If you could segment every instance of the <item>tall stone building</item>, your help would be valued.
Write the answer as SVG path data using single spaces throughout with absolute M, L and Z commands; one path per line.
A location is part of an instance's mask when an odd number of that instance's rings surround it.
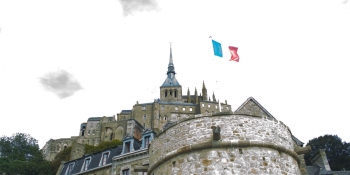
M 322 170 L 329 171 L 329 167 L 323 165 L 323 169 L 315 167 L 306 167 L 303 154 L 309 151 L 311 147 L 302 147 L 303 143 L 294 136 L 288 126 L 277 120 L 261 105 L 252 97 L 248 98 L 238 109 L 233 112 L 230 104 L 217 102 L 214 93 L 211 100 L 208 96 L 206 87 L 203 81 L 201 94 L 199 96 L 196 88 L 192 96 L 188 88 L 186 96 L 182 92 L 182 87 L 176 77 L 171 48 L 166 80 L 160 87 L 159 98 L 147 103 L 136 103 L 131 110 L 123 110 L 115 116 L 109 117 L 90 117 L 86 123 L 81 123 L 79 136 L 72 137 L 67 139 L 50 140 L 43 148 L 43 152 L 47 160 L 52 160 L 57 153 L 68 146 L 73 146 L 71 160 L 62 164 L 56 175 L 82 174 L 97 175 L 109 174 L 114 175 L 142 175 L 146 174 L 153 175 L 173 174 L 177 175 L 202 174 L 209 175 L 218 174 L 306 174 L 310 171 L 314 174 Z M 116 139 L 123 140 L 123 145 L 108 149 L 98 153 L 84 155 L 84 144 L 96 145 L 103 141 Z M 316 157 L 314 162 L 323 162 Z

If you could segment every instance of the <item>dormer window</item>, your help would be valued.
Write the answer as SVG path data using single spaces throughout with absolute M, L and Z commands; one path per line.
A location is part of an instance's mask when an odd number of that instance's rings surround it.
M 145 140 L 144 144 L 144 148 L 148 148 L 149 143 L 150 139 L 150 136 L 146 136 L 144 142 Z
M 100 166 L 106 165 L 107 164 L 107 160 L 109 155 L 109 152 L 106 152 L 102 154 L 102 158 L 100 162 Z
M 85 171 L 88 170 L 89 165 L 91 161 L 91 158 L 86 158 L 85 160 L 81 171 Z
M 124 154 L 125 153 L 129 153 L 130 151 L 130 146 L 131 146 L 130 142 L 125 142 Z
M 65 175 L 71 175 L 72 169 L 73 171 L 74 163 L 70 163 L 72 164 L 69 164 L 67 169 Z

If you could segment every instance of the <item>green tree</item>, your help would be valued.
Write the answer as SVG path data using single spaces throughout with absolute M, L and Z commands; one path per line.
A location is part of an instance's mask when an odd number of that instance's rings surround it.
M 120 145 L 124 144 L 123 143 L 122 141 L 118 140 L 113 140 L 109 141 L 104 141 L 102 142 L 98 145 L 97 146 L 89 145 L 86 144 L 85 147 L 85 154 L 89 154 L 99 152 L 109 148 L 114 147 Z
M 62 151 L 57 154 L 54 158 L 51 163 L 53 167 L 53 172 L 57 172 L 60 166 L 62 161 L 65 161 L 66 162 L 70 160 L 71 153 L 72 147 L 73 146 L 70 146 L 68 147 Z
M 342 139 L 336 135 L 325 135 L 317 138 L 315 138 L 311 140 L 307 143 L 307 147 L 309 145 L 311 146 L 311 150 L 309 153 L 305 154 L 305 159 L 306 165 L 311 165 L 311 161 L 310 158 L 314 155 L 316 154 L 319 149 L 325 149 L 330 167 L 333 171 L 339 171 L 345 168 L 346 170 L 350 170 L 350 143 L 342 142 Z
M 48 175 L 53 174 L 51 163 L 43 159 L 43 155 L 39 150 L 38 141 L 32 137 L 28 134 L 21 133 L 17 133 L 9 137 L 3 135 L 0 139 L 0 173 L 5 173 L 8 175 Z

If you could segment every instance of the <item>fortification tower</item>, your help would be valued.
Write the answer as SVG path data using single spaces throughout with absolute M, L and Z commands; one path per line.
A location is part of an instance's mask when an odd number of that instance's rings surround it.
M 297 147 L 293 141 L 292 135 L 288 127 L 281 122 L 277 120 L 252 97 L 250 97 L 233 113 L 225 112 L 213 114 L 198 114 L 178 121 L 158 134 L 152 143 L 149 149 L 150 156 L 149 161 L 149 168 L 147 174 L 153 175 L 164 174 L 222 174 L 285 174 L 296 175 L 301 174 L 299 167 L 300 159 L 294 149 Z

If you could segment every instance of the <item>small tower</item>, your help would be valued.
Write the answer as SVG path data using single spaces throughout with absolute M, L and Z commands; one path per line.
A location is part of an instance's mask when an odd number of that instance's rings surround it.
M 198 104 L 199 102 L 198 98 L 197 89 L 195 87 L 195 104 Z
M 187 98 L 187 103 L 191 103 L 191 100 L 189 88 L 188 87 Z
M 207 90 L 205 86 L 204 81 L 203 82 L 202 91 L 202 95 L 203 101 L 208 101 Z
M 213 93 L 212 97 L 214 102 L 216 102 L 216 100 L 214 92 Z
M 171 43 L 170 46 L 170 54 L 168 67 L 167 76 L 166 80 L 164 82 L 160 88 L 160 100 L 163 101 L 174 102 L 183 100 L 182 99 L 182 87 L 176 79 L 175 76 L 175 68 L 173 63 L 172 52 Z

